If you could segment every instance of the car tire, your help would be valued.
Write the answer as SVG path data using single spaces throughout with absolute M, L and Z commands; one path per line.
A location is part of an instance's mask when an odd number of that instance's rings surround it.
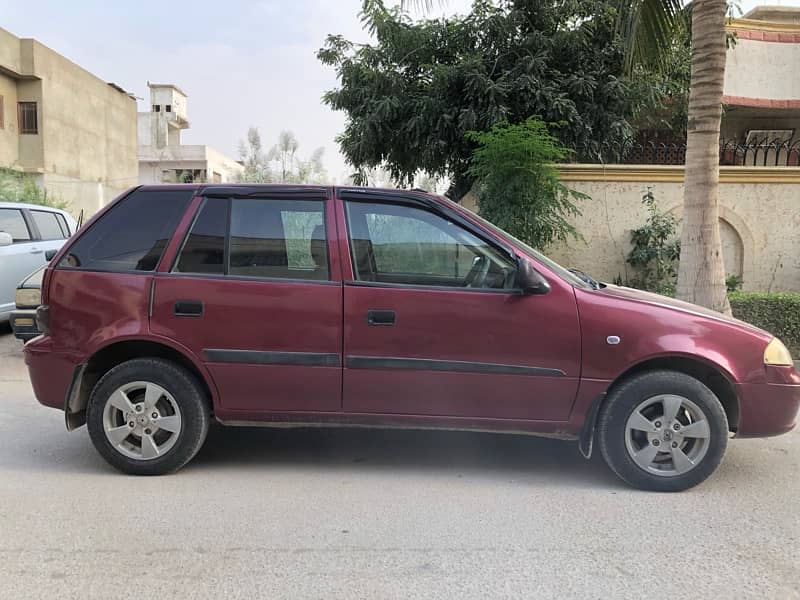
M 139 475 L 160 475 L 176 471 L 190 461 L 203 445 L 209 428 L 210 417 L 207 396 L 202 386 L 189 371 L 170 361 L 153 358 L 141 358 L 124 362 L 109 370 L 95 385 L 87 405 L 87 426 L 94 446 L 107 462 L 124 473 Z
M 693 487 L 708 478 L 718 468 L 726 449 L 728 438 L 728 423 L 726 414 L 719 400 L 709 388 L 697 379 L 680 372 L 661 370 L 642 373 L 629 378 L 612 390 L 601 409 L 596 434 L 599 447 L 607 464 L 620 478 L 633 487 L 649 491 L 677 492 Z

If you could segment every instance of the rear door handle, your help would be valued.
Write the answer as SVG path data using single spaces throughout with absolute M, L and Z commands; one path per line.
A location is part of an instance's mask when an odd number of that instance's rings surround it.
M 367 311 L 367 321 L 370 326 L 391 326 L 395 325 L 396 319 L 396 313 L 391 310 L 374 310 L 372 309 Z
M 37 248 L 33 248 L 30 250 L 30 254 L 39 254 L 43 253 L 43 250 Z
M 174 315 L 177 316 L 199 317 L 203 315 L 203 302 L 196 300 L 179 300 L 175 302 L 174 309 Z

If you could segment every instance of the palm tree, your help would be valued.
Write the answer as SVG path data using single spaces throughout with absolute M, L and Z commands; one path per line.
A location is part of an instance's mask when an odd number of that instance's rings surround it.
M 727 50 L 725 24 L 728 8 L 726 0 L 693 0 L 691 8 L 692 56 L 685 170 L 683 220 L 677 290 L 677 297 L 727 314 L 731 312 L 727 296 L 718 217 L 719 211 L 719 139 L 722 110 L 724 75 Z M 620 4 L 626 38 L 628 42 L 628 65 L 638 62 L 658 64 L 670 47 L 674 28 L 684 16 L 680 0 L 621 0 Z M 437 4 L 444 4 L 447 0 L 402 0 L 402 7 L 429 11 Z
M 726 0 L 694 0 L 691 5 L 691 33 L 692 55 L 685 166 L 683 220 L 676 297 L 728 314 L 732 312 L 727 295 L 719 225 L 719 141 L 727 44 L 725 26 L 728 7 Z M 668 48 L 671 29 L 681 16 L 680 2 L 673 0 L 634 0 L 628 13 L 626 30 L 630 62 L 658 62 Z

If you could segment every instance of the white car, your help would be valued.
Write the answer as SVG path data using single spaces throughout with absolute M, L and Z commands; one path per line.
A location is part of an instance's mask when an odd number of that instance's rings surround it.
M 43 206 L 11 202 L 0 202 L 0 323 L 7 321 L 15 306 L 15 291 L 20 282 L 51 259 L 64 243 L 77 229 L 77 223 L 67 212 Z

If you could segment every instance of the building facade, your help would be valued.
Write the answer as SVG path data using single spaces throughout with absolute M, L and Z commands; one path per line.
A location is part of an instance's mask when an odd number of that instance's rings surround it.
M 206 145 L 185 145 L 181 143 L 181 132 L 190 126 L 186 112 L 187 96 L 180 88 L 172 84 L 159 84 L 147 83 L 150 90 L 150 111 L 138 113 L 139 165 L 139 182 L 143 184 L 204 182 L 219 183 L 234 181 L 243 171 L 243 165 Z
M 800 7 L 759 6 L 729 25 L 728 31 L 736 35 L 736 43 L 727 53 L 724 93 L 726 107 L 720 137 L 752 148 L 747 153 L 730 148 L 725 158 L 729 164 L 799 166 L 800 162 L 800 78 L 797 69 L 800 64 Z
M 117 86 L 102 80 L 35 40 L 19 38 L 0 28 L 0 167 L 13 169 L 31 175 L 43 189 L 53 196 L 68 203 L 70 211 L 76 215 L 83 211 L 91 215 L 122 191 L 137 183 L 136 103 L 134 98 Z

